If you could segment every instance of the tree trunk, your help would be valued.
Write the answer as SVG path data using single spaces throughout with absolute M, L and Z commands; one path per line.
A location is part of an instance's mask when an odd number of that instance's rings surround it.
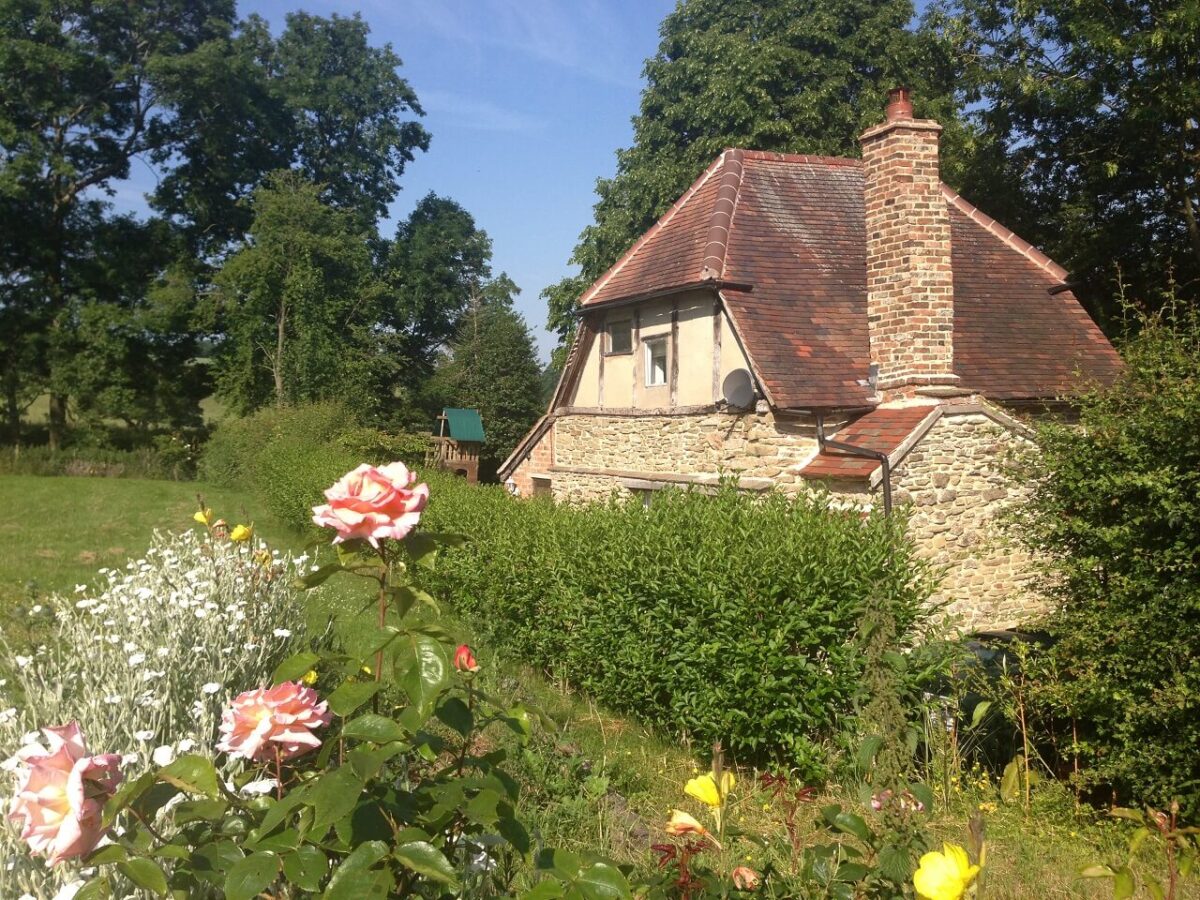
M 285 341 L 286 315 L 286 305 L 281 305 L 277 319 L 277 342 L 273 365 L 273 372 L 277 407 L 282 407 L 284 403 L 284 377 L 283 372 Z
M 8 378 L 5 384 L 5 413 L 8 438 L 14 446 L 19 447 L 21 442 L 21 413 L 18 395 L 17 383 L 15 378 Z
M 66 426 L 67 396 L 56 392 L 51 392 L 49 400 L 49 414 L 48 418 L 49 442 L 49 447 L 52 452 L 62 449 Z

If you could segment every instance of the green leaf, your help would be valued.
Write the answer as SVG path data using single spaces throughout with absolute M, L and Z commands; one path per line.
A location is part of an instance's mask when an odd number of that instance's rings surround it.
M 842 811 L 838 813 L 831 824 L 838 830 L 853 835 L 865 843 L 870 844 L 872 839 L 872 833 L 863 818 L 856 814 Z
M 452 671 L 447 650 L 441 642 L 424 635 L 410 635 L 414 659 L 400 683 L 422 723 L 430 715 L 440 694 L 451 681 Z
M 1000 787 L 1000 795 L 1003 802 L 1010 803 L 1018 797 L 1020 789 L 1020 782 L 1021 764 L 1020 757 L 1016 757 L 1006 765 L 1002 777 Z
M 230 868 L 224 883 L 224 892 L 227 900 L 251 900 L 268 887 L 277 877 L 279 870 L 279 858 L 275 853 L 265 851 L 254 853 L 240 860 Z
M 466 804 L 465 813 L 470 820 L 484 826 L 492 826 L 497 822 L 498 816 L 497 808 L 502 796 L 499 793 L 490 789 L 485 789 L 480 791 Z
M 355 848 L 353 852 L 342 861 L 334 871 L 327 888 L 323 895 L 324 900 L 360 900 L 364 895 L 362 885 L 370 868 L 387 855 L 387 845 L 381 841 L 367 841 Z
M 322 584 L 335 574 L 339 572 L 344 571 L 345 567 L 340 562 L 323 565 L 317 570 L 296 580 L 296 586 L 301 589 L 310 589 L 318 586 Z
M 108 900 L 111 895 L 111 887 L 107 878 L 103 876 L 98 876 L 85 883 L 74 895 L 74 900 Z
M 158 864 L 149 859 L 143 858 L 136 858 L 116 864 L 119 870 L 132 882 L 137 886 L 158 896 L 166 896 L 168 891 L 167 879 L 163 870 Z
M 1114 817 L 1136 822 L 1139 824 L 1144 824 L 1144 816 L 1140 811 L 1133 809 L 1119 807 L 1115 807 L 1109 811 L 1109 815 Z
M 200 799 L 196 800 L 186 800 L 176 805 L 170 812 L 176 824 L 185 824 L 196 821 L 219 821 L 228 808 L 228 804 L 225 800 L 213 799 Z
M 883 744 L 883 738 L 878 735 L 869 735 L 860 744 L 856 757 L 856 768 L 861 774 L 870 770 L 875 758 Z
M 84 861 L 86 866 L 100 865 L 122 861 L 128 859 L 128 854 L 125 848 L 118 844 L 111 844 L 94 851 L 85 857 Z
M 358 717 L 344 725 L 342 732 L 343 737 L 370 741 L 376 743 L 383 744 L 404 739 L 408 735 L 405 731 L 396 721 L 381 715 L 369 713 Z
M 1116 871 L 1114 878 L 1113 889 L 1113 900 L 1127 900 L 1134 895 L 1135 887 L 1135 880 L 1132 872 L 1127 865 Z
M 272 676 L 272 684 L 279 684 L 286 681 L 294 681 L 300 679 L 318 663 L 321 659 L 320 655 L 306 651 L 291 655 L 277 666 Z
M 370 699 L 382 689 L 384 683 L 375 681 L 366 682 L 356 681 L 345 681 L 327 697 L 328 706 L 335 714 L 345 717 L 350 715 L 364 703 Z
M 313 807 L 315 813 L 313 829 L 316 834 L 323 834 L 328 827 L 354 809 L 358 802 L 363 788 L 363 783 L 349 766 L 344 766 L 331 772 L 323 774 L 311 784 L 305 795 L 305 803 Z
M 987 714 L 991 706 L 991 701 L 984 700 L 978 703 L 973 710 L 971 722 L 968 727 L 971 729 L 977 728 Z
M 287 817 L 287 815 L 304 801 L 305 792 L 301 789 L 295 789 L 277 800 L 270 800 L 271 804 L 259 825 L 258 830 L 264 834 L 268 834 Z
M 1158 882 L 1151 878 L 1144 879 L 1144 887 L 1152 900 L 1165 900 L 1165 892 Z
M 106 828 L 112 824 L 118 814 L 156 784 L 155 774 L 151 773 L 145 773 L 136 779 L 125 783 L 105 805 L 102 823 Z
M 303 845 L 283 857 L 283 866 L 285 875 L 290 882 L 301 889 L 312 892 L 319 890 L 321 882 L 329 871 L 328 860 L 319 848 L 309 845 Z
M 879 856 L 879 869 L 881 874 L 891 881 L 902 884 L 907 881 L 913 868 L 911 855 L 905 848 L 889 845 L 881 850 Z
M 190 867 L 198 879 L 215 887 L 222 886 L 226 872 L 245 855 L 241 849 L 230 840 L 221 840 L 199 846 L 190 857 Z
M 217 773 L 213 764 L 209 759 L 195 754 L 189 754 L 180 757 L 157 773 L 158 780 L 172 785 L 188 793 L 197 794 L 217 799 L 220 793 Z
M 415 841 L 398 846 L 393 852 L 393 856 L 405 867 L 423 876 L 452 886 L 457 884 L 455 871 L 442 852 L 426 841 Z
M 1129 853 L 1131 857 L 1136 855 L 1142 844 L 1146 840 L 1150 833 L 1149 827 L 1141 826 L 1134 831 L 1129 841 Z
M 552 877 L 545 877 L 533 889 L 521 895 L 520 900 L 556 900 L 565 896 L 566 890 L 562 883 Z
M 1110 866 L 1098 864 L 1086 867 L 1079 872 L 1080 876 L 1084 878 L 1112 878 L 1116 874 Z
M 575 882 L 575 886 L 585 900 L 625 900 L 632 897 L 629 884 L 620 871 L 614 865 L 603 862 L 596 862 L 582 870 Z

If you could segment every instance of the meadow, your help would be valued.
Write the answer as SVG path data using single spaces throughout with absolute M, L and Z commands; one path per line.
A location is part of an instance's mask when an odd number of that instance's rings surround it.
M 551 681 L 495 647 L 477 645 L 482 690 L 517 697 L 545 712 L 556 728 L 537 732 L 527 746 L 509 743 L 512 771 L 522 785 L 522 809 L 538 839 L 567 850 L 599 852 L 647 871 L 654 867 L 648 844 L 663 841 L 661 826 L 671 808 L 681 806 L 683 785 L 706 765 L 707 747 L 690 746 L 606 710 L 562 682 Z M 89 584 L 100 566 L 116 566 L 144 551 L 154 530 L 189 529 L 198 497 L 228 520 L 249 523 L 273 546 L 298 552 L 311 544 L 311 536 L 294 531 L 240 493 L 195 482 L 0 476 L 0 600 L 8 640 L 25 640 L 23 612 L 52 592 L 70 593 L 77 584 Z M 988 859 L 982 896 L 1004 898 L 1106 897 L 1112 892 L 1108 883 L 1082 880 L 1077 873 L 1089 864 L 1122 860 L 1127 829 L 1077 804 L 1066 788 L 1051 784 L 1035 791 L 1030 810 L 1001 802 L 996 780 L 977 770 L 949 775 L 929 828 L 939 838 L 963 843 L 968 817 L 982 810 L 987 827 Z M 827 784 L 824 792 L 793 808 L 745 770 L 729 807 L 732 824 L 768 837 L 768 847 L 731 860 L 760 868 L 769 863 L 785 870 L 792 864 L 783 848 L 817 841 L 816 812 L 825 802 L 857 803 L 852 785 Z M 474 628 L 455 614 L 451 597 L 440 622 L 462 640 L 472 641 Z M 327 610 L 349 602 L 354 586 L 331 583 L 318 597 Z

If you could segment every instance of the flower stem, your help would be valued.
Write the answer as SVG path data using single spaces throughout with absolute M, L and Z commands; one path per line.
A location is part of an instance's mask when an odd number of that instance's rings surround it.
M 378 627 L 382 631 L 386 624 L 387 598 L 387 589 L 390 571 L 390 564 L 385 554 L 380 549 L 380 556 L 383 563 L 379 576 L 380 588 L 378 598 Z M 374 679 L 378 682 L 382 681 L 383 647 L 376 651 Z

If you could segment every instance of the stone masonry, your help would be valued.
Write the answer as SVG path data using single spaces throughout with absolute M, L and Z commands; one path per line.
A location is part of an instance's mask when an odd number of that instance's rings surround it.
M 946 605 L 946 615 L 965 632 L 1013 627 L 1046 609 L 1044 600 L 1030 590 L 1031 558 L 1006 535 L 999 520 L 1005 508 L 1021 499 L 1026 490 L 1009 483 L 1001 469 L 1010 450 L 1026 444 L 1026 439 L 984 414 L 943 415 L 893 472 L 894 500 L 910 505 L 909 530 L 921 555 L 943 571 L 941 586 L 930 602 Z
M 956 413 L 948 410 L 899 462 L 892 474 L 894 500 L 910 506 L 910 532 L 921 556 L 937 566 L 942 575 L 940 590 L 931 598 L 961 630 L 968 632 L 1012 627 L 1044 609 L 1044 601 L 1028 589 L 1030 558 L 1005 537 L 999 519 L 1006 506 L 1023 495 L 1006 481 L 1001 468 L 1009 449 L 1023 445 L 1027 440 L 1011 428 L 980 412 Z M 532 494 L 532 475 L 544 477 L 556 501 L 589 502 L 629 490 L 633 479 L 683 484 L 710 484 L 721 474 L 737 476 L 748 489 L 772 488 L 793 494 L 816 488 L 799 473 L 817 452 L 814 424 L 808 417 L 784 417 L 765 410 L 740 414 L 720 412 L 665 416 L 562 415 L 556 419 L 512 476 L 523 496 Z M 866 508 L 879 501 L 879 488 L 850 482 L 830 485 L 836 497 L 847 506 Z

